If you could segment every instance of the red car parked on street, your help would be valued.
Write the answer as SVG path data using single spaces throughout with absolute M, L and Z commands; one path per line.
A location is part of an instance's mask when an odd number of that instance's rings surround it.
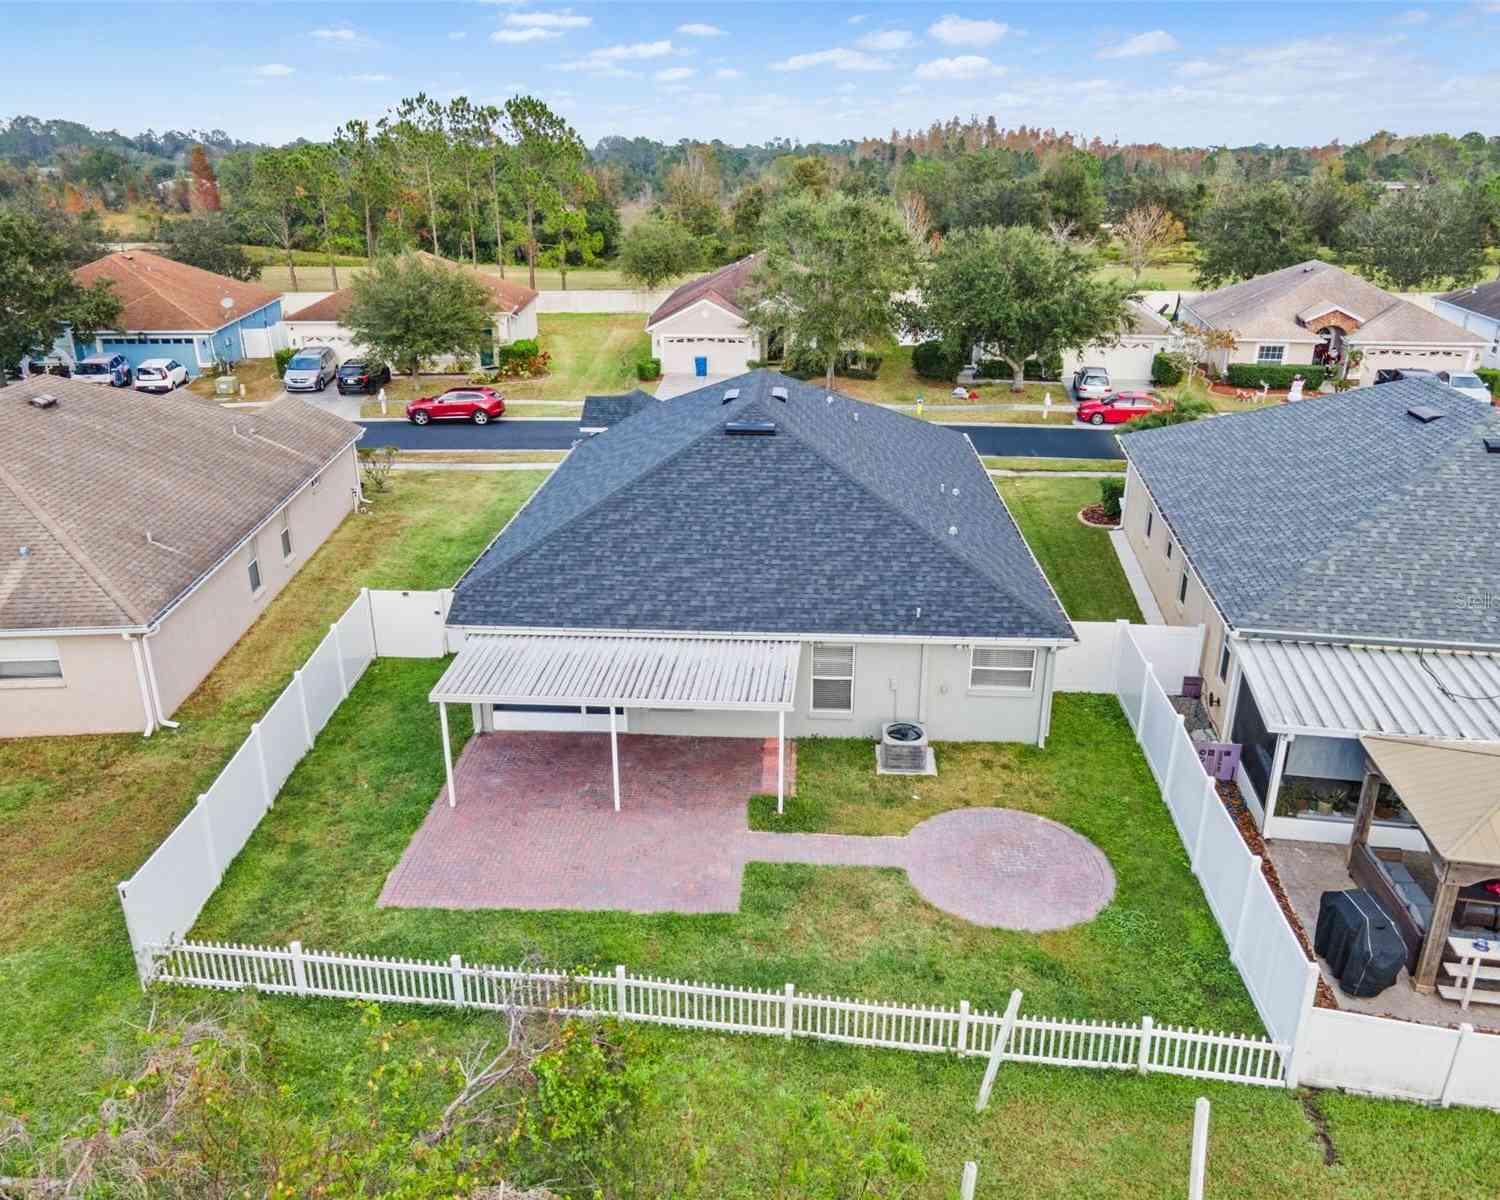
M 1141 391 L 1116 391 L 1098 400 L 1084 400 L 1077 405 L 1076 419 L 1093 425 L 1122 424 L 1153 412 L 1163 411 L 1168 407 L 1149 392 Z
M 406 416 L 413 424 L 424 425 L 434 420 L 471 420 L 476 424 L 482 425 L 502 416 L 506 410 L 503 396 L 491 387 L 455 387 L 433 397 L 424 397 L 406 405 Z

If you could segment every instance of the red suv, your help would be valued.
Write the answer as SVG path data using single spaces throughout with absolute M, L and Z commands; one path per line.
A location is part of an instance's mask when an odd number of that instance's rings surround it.
M 1094 425 L 1113 424 L 1122 424 L 1153 412 L 1162 411 L 1167 406 L 1158 401 L 1151 393 L 1142 391 L 1118 391 L 1110 394 L 1099 400 L 1084 400 L 1077 405 L 1077 419 Z
M 433 420 L 471 420 L 476 424 L 482 425 L 502 416 L 505 411 L 504 397 L 490 387 L 461 387 L 449 390 L 435 397 L 425 397 L 407 404 L 406 415 L 410 421 L 422 426 Z

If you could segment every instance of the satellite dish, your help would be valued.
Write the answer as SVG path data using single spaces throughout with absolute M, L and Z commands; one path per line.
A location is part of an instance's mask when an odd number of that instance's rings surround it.
M 221 307 L 227 311 L 234 306 L 234 301 L 230 296 L 225 296 L 220 300 Z

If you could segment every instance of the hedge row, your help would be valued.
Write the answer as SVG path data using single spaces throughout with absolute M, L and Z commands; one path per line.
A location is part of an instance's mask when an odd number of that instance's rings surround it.
M 1308 364 L 1288 365 L 1253 363 L 1230 363 L 1227 369 L 1226 376 L 1228 384 L 1241 388 L 1258 388 L 1264 384 L 1274 390 L 1285 390 L 1291 386 L 1294 376 L 1301 376 L 1308 391 L 1316 390 L 1321 385 L 1328 373 L 1323 366 Z
M 1479 368 L 1476 373 L 1488 386 L 1493 397 L 1500 400 L 1500 369 Z

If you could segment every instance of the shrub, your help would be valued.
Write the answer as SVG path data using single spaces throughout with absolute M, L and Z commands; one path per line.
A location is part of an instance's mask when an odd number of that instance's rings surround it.
M 288 347 L 274 351 L 275 370 L 278 376 L 284 375 L 288 364 L 297 352 L 296 348 Z
M 1151 371 L 1151 382 L 1157 386 L 1173 386 L 1178 384 L 1182 381 L 1183 373 L 1182 369 L 1168 353 L 1158 352 L 1153 356 Z
M 1055 355 L 1046 360 L 1028 359 L 1023 365 L 1023 378 L 1028 381 L 1039 382 L 1057 382 L 1061 380 L 1062 368 L 1060 355 Z M 976 365 L 975 374 L 977 379 L 1011 380 L 1013 374 L 1010 364 L 1001 359 L 983 359 Z
M 1100 479 L 1100 488 L 1101 504 L 1106 514 L 1115 520 L 1119 520 L 1125 487 L 1124 479 L 1115 477 Z
M 550 353 L 540 350 L 537 340 L 532 339 L 521 339 L 496 348 L 494 355 L 494 373 L 497 378 L 535 378 L 547 374 L 550 369 Z
M 836 375 L 855 379 L 872 380 L 877 377 L 883 362 L 883 355 L 876 353 L 858 350 L 849 350 L 841 353 L 836 361 L 835 370 Z
M 1241 388 L 1259 388 L 1264 384 L 1274 390 L 1284 390 L 1290 387 L 1293 377 L 1300 374 L 1308 391 L 1317 390 L 1328 373 L 1324 367 L 1310 364 L 1264 364 L 1230 363 L 1226 371 L 1227 380 L 1230 385 Z
M 1500 369 L 1479 368 L 1476 373 L 1488 386 L 1492 397 L 1500 399 Z
M 661 378 L 661 362 L 659 358 L 649 357 L 638 360 L 636 366 L 637 378 L 641 381 L 653 381 Z
M 918 344 L 912 351 L 912 364 L 914 372 L 921 378 L 946 381 L 953 381 L 964 362 L 964 354 L 955 347 L 950 347 L 938 340 L 930 340 Z
M 1213 413 L 1213 407 L 1206 399 L 1193 395 L 1180 396 L 1168 409 L 1146 414 L 1131 421 L 1122 427 L 1122 433 L 1164 427 L 1196 420 Z

